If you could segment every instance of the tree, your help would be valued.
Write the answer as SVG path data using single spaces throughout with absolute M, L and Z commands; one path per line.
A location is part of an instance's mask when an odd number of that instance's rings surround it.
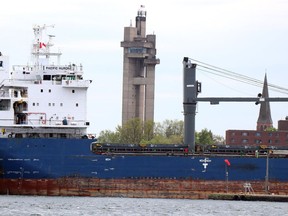
M 128 143 L 139 144 L 142 139 L 143 133 L 143 125 L 140 119 L 138 118 L 133 118 L 135 119 L 130 119 L 127 123 L 122 126 L 123 127 L 119 126 L 115 129 L 120 133 L 121 137 L 120 143 Z
M 144 133 L 142 138 L 145 140 L 149 141 L 149 140 L 153 139 L 154 135 L 154 125 L 155 125 L 153 121 L 151 120 L 149 120 L 145 122 L 144 125 L 144 130 L 143 128 Z
M 129 144 L 183 144 L 184 128 L 184 122 L 181 120 L 166 120 L 161 123 L 155 123 L 151 121 L 143 122 L 138 118 L 130 119 L 124 126 L 117 126 L 115 132 L 107 130 L 101 131 L 97 141 L 104 142 Z M 195 132 L 195 144 L 209 145 L 217 143 L 224 143 L 224 138 L 220 136 L 215 135 L 209 130 L 205 128 L 200 132 Z
M 155 134 L 160 134 L 168 138 L 174 135 L 178 136 L 182 136 L 183 138 L 184 128 L 184 122 L 181 120 L 165 120 L 162 124 L 157 122 L 155 130 Z
M 225 144 L 225 140 L 224 137 L 223 137 L 219 135 L 214 135 L 213 133 L 213 143 L 216 144 Z
M 120 139 L 120 133 L 116 132 L 113 132 L 109 130 L 103 130 L 105 131 L 101 131 L 98 137 L 98 142 L 103 143 L 119 143 Z
M 213 135 L 210 129 L 208 132 L 208 129 L 204 128 L 206 129 L 202 129 L 201 132 L 197 133 L 196 134 L 196 138 L 195 140 L 196 144 L 207 145 L 215 144 L 214 143 L 213 139 Z
M 265 129 L 265 131 L 272 132 L 277 131 L 277 129 L 272 126 L 273 127 L 269 127 Z

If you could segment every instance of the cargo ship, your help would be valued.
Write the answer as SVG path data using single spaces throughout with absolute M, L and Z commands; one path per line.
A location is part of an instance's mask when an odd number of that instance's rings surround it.
M 92 81 L 84 79 L 84 74 L 82 65 L 60 63 L 61 52 L 53 50 L 53 35 L 47 36 L 47 41 L 43 34 L 47 28 L 52 26 L 37 26 L 33 26 L 34 36 L 31 52 L 33 62 L 29 64 L 13 66 L 10 72 L 9 57 L 1 53 L 0 58 L 0 194 L 35 195 L 68 196 L 99 196 L 173 198 L 207 198 L 210 193 L 252 191 L 256 193 L 264 192 L 278 194 L 288 194 L 288 158 L 285 150 L 279 150 L 272 152 L 266 149 L 261 151 L 256 155 L 256 149 L 225 149 L 197 152 L 193 146 L 187 144 L 192 142 L 188 136 L 183 145 L 147 145 L 98 143 L 94 136 L 86 133 L 89 123 L 86 118 L 87 91 Z M 192 102 L 187 95 L 188 100 L 184 102 L 184 114 L 189 117 Z M 193 134 L 188 125 L 190 117 L 187 124 L 187 134 Z M 184 68 L 190 68 L 190 64 L 186 59 Z M 189 93 L 191 86 L 187 85 Z

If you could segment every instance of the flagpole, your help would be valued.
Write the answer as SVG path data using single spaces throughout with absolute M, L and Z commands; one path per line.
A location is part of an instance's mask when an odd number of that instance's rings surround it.
M 228 193 L 228 167 L 226 163 L 225 162 L 225 166 L 226 180 L 226 193 Z
M 228 170 L 228 166 L 230 166 L 230 163 L 228 159 L 226 159 L 224 160 L 225 164 L 225 170 L 226 184 L 226 193 L 228 193 L 229 186 L 228 185 L 228 177 L 229 175 Z

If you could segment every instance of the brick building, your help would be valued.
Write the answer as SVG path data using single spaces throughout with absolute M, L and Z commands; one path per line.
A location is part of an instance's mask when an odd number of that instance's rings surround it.
M 273 127 L 271 115 L 270 105 L 268 101 L 265 102 L 261 103 L 260 107 L 259 116 L 257 121 L 257 125 L 256 130 L 226 130 L 226 145 L 235 146 L 269 146 L 271 147 L 288 146 L 288 117 L 284 120 L 278 120 L 278 131 L 268 130 Z M 267 76 L 265 75 L 263 88 L 262 95 L 263 98 L 268 98 L 269 96 L 268 91 Z

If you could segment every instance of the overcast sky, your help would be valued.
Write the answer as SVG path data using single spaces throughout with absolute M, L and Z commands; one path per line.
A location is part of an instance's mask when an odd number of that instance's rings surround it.
M 88 117 L 91 124 L 89 132 L 96 133 L 106 129 L 114 130 L 116 126 L 121 124 L 122 100 L 122 88 L 123 58 L 120 43 L 123 39 L 124 26 L 135 25 L 135 17 L 140 5 L 145 5 L 147 11 L 146 34 L 156 34 L 157 56 L 160 60 L 160 65 L 156 66 L 155 105 L 155 122 L 162 122 L 166 119 L 173 120 L 183 120 L 182 89 L 182 60 L 185 56 L 261 80 L 267 72 L 268 82 L 280 86 L 287 87 L 288 74 L 288 1 L 284 0 L 170 0 L 163 1 L 147 0 L 107 0 L 103 1 L 93 0 L 51 0 L 47 1 L 37 0 L 11 0 L 1 4 L 0 23 L 1 32 L 0 37 L 0 51 L 4 54 L 10 56 L 10 64 L 26 64 L 30 58 L 30 47 L 33 37 L 32 28 L 34 24 L 55 24 L 55 28 L 49 30 L 57 36 L 54 41 L 63 53 L 61 64 L 76 63 L 82 63 L 85 71 L 84 78 L 93 80 L 88 96 Z M 207 128 L 215 134 L 225 136 L 226 129 L 256 129 L 256 123 L 260 107 L 252 103 L 221 103 L 217 106 L 206 103 L 199 103 L 196 118 L 196 131 Z M 198 97 L 219 96 L 255 97 L 263 88 L 252 87 L 197 71 L 197 78 L 202 84 L 202 92 Z M 288 103 L 272 103 L 271 108 L 274 127 L 277 127 L 278 120 L 283 119 L 288 115 Z M 271 97 L 287 97 L 287 95 L 269 91 Z

